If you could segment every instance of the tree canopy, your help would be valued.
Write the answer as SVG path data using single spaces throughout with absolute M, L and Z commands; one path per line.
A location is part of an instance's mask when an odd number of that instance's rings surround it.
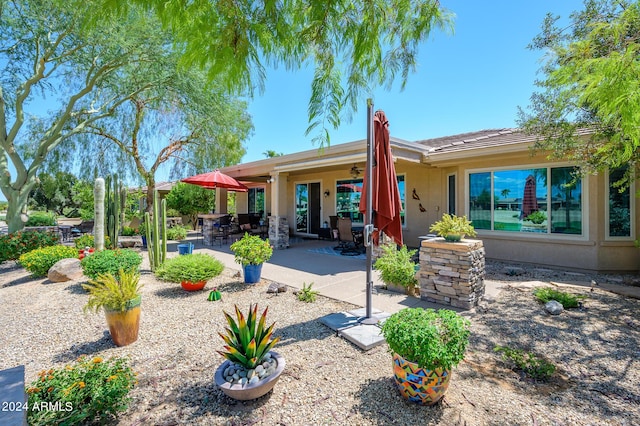
M 521 109 L 519 123 L 526 131 L 540 136 L 535 148 L 552 151 L 551 157 L 576 162 L 584 174 L 633 164 L 637 167 L 640 154 L 640 3 L 636 1 L 620 0 L 587 0 L 584 4 L 584 10 L 574 12 L 570 17 L 570 26 L 558 26 L 558 17 L 548 15 L 543 24 L 542 31 L 529 47 L 546 51 L 546 61 L 542 70 L 543 78 L 536 83 L 541 90 L 533 94 L 528 112 Z M 628 167 L 626 176 L 618 183 L 625 187 L 635 167 Z
M 443 8 L 438 0 L 338 0 L 329 2 L 320 0 L 253 1 L 169 0 L 160 2 L 153 0 L 135 0 L 128 2 L 104 0 L 104 10 L 126 14 L 132 4 L 141 5 L 155 11 L 167 27 L 173 31 L 183 52 L 183 64 L 205 68 L 210 80 L 220 82 L 232 93 L 252 94 L 255 89 L 262 90 L 267 66 L 283 66 L 293 71 L 309 65 L 314 67 L 311 96 L 308 107 L 309 125 L 307 133 L 316 132 L 315 141 L 321 144 L 329 141 L 328 127 L 337 128 L 347 112 L 357 110 L 363 94 L 370 94 L 373 86 L 381 85 L 389 87 L 399 78 L 403 87 L 409 75 L 415 68 L 417 55 L 420 45 L 435 28 L 451 30 L 452 15 Z

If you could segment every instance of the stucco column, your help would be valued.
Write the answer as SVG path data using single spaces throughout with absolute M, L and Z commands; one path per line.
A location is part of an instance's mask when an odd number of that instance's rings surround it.
M 225 214 L 227 213 L 227 209 L 228 199 L 227 201 L 228 190 L 225 188 L 216 188 L 215 207 L 215 212 Z

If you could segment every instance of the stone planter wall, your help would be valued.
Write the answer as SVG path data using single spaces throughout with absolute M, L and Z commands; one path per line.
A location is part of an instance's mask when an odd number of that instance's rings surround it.
M 470 309 L 477 305 L 484 294 L 485 260 L 485 253 L 482 241 L 476 240 L 465 240 L 455 243 L 447 242 L 442 238 L 436 238 L 422 241 L 420 251 L 420 270 L 418 274 L 421 299 L 464 309 Z
M 289 229 L 287 217 L 279 216 L 269 216 L 269 242 L 273 245 L 275 249 L 284 249 L 289 247 Z

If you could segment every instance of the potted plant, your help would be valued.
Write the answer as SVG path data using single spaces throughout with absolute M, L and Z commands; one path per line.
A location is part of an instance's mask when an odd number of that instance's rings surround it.
M 198 253 L 183 255 L 168 259 L 156 269 L 155 274 L 159 279 L 171 282 L 180 283 L 183 289 L 190 291 L 202 290 L 206 284 L 208 280 L 217 276 L 223 271 L 224 265 L 218 260 L 207 254 Z
M 260 279 L 262 264 L 270 259 L 273 253 L 273 249 L 268 240 L 264 240 L 258 236 L 245 233 L 243 238 L 231 244 L 230 249 L 234 252 L 235 258 L 235 262 L 243 265 L 244 279 L 244 283 L 257 283 Z
M 117 278 L 112 273 L 100 274 L 86 284 L 82 284 L 83 288 L 89 292 L 89 298 L 83 310 L 97 312 L 100 308 L 104 309 L 107 322 L 112 339 L 117 346 L 125 346 L 137 340 L 140 320 L 141 288 L 143 287 L 139 282 L 140 277 L 137 271 L 120 269 Z
M 439 236 L 444 237 L 446 241 L 455 242 L 462 240 L 466 236 L 475 237 L 477 234 L 471 222 L 467 219 L 466 215 L 462 216 L 450 215 L 445 213 L 440 220 L 431 225 L 430 230 L 432 232 L 436 232 Z
M 400 288 L 409 295 L 415 295 L 415 287 L 417 284 L 417 280 L 415 276 L 417 264 L 412 261 L 412 257 L 418 250 L 409 250 L 405 244 L 398 250 L 395 244 L 386 244 L 381 246 L 382 253 L 374 263 L 374 267 L 379 273 L 380 277 L 387 287 L 393 289 L 393 287 Z
M 451 369 L 463 359 L 465 350 L 469 340 L 469 320 L 450 310 L 443 309 L 439 310 L 416 308 L 405 308 L 391 315 L 382 326 L 382 331 L 393 357 L 394 379 L 401 394 L 405 399 L 424 405 L 433 405 L 439 401 L 447 390 L 451 374 Z
M 257 305 L 250 305 L 246 318 L 236 305 L 235 309 L 236 319 L 226 312 L 224 314 L 228 324 L 225 335 L 219 333 L 225 343 L 223 351 L 216 351 L 226 359 L 215 372 L 215 384 L 229 397 L 239 400 L 249 400 L 261 397 L 270 391 L 278 380 L 285 367 L 285 360 L 281 355 L 271 350 L 279 340 L 279 336 L 272 339 L 274 324 L 266 327 L 267 307 L 258 320 Z

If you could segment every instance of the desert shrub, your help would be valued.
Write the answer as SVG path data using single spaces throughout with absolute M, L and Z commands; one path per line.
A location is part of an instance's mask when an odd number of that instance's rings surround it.
M 95 240 L 93 235 L 85 234 L 75 239 L 74 243 L 77 249 L 82 249 L 89 247 L 95 247 Z M 105 235 L 104 243 L 106 247 L 110 246 L 110 238 Z
M 579 299 L 584 299 L 584 296 L 576 296 L 547 287 L 537 288 L 539 289 L 534 290 L 534 296 L 542 303 L 546 303 L 552 300 L 554 300 L 562 304 L 565 309 L 570 308 L 577 308 L 579 305 Z
M 385 284 L 393 284 L 405 287 L 414 286 L 418 283 L 415 277 L 416 271 L 415 269 L 416 263 L 411 260 L 417 250 L 409 250 L 405 244 L 398 251 L 395 244 L 386 244 L 381 246 L 382 252 L 381 256 L 376 260 L 374 266 L 379 273 L 382 280 Z
M 59 244 L 60 235 L 56 232 L 46 231 L 20 231 L 10 234 L 0 235 L 0 263 L 9 260 L 17 260 L 22 254 L 27 253 L 38 248 L 51 246 Z
M 555 365 L 539 357 L 532 353 L 526 352 L 520 349 L 514 349 L 507 347 L 498 346 L 494 347 L 494 352 L 502 352 L 502 359 L 512 364 L 512 368 L 522 371 L 523 373 L 532 378 L 540 380 L 547 380 L 552 376 L 556 369 Z
M 46 276 L 50 268 L 57 262 L 62 259 L 69 258 L 74 258 L 78 256 L 78 252 L 77 248 L 60 245 L 55 245 L 36 249 L 24 254 L 19 257 L 18 263 L 30 272 L 37 277 Z
M 28 424 L 33 425 L 42 425 L 63 424 L 67 425 L 84 424 L 99 420 L 101 424 L 112 420 L 118 413 L 126 410 L 130 401 L 129 392 L 137 382 L 135 375 L 125 358 L 112 358 L 106 361 L 99 357 L 90 358 L 83 356 L 72 365 L 68 365 L 63 368 L 46 370 L 40 372 L 37 379 L 27 386 L 26 390 L 28 397 Z M 33 407 L 46 407 L 54 405 L 61 408 L 54 410 L 48 409 L 34 410 Z
M 177 241 L 186 239 L 187 235 L 187 230 L 183 227 L 178 225 L 167 229 L 167 237 L 169 240 L 173 240 Z
M 136 235 L 136 231 L 134 228 L 127 226 L 123 226 L 122 228 L 121 235 L 124 236 L 132 236 Z
M 313 282 L 312 282 L 307 286 L 306 283 L 303 283 L 303 287 L 297 294 L 297 296 L 298 300 L 303 301 L 309 303 L 315 302 L 316 298 L 316 297 L 319 292 L 312 289 Z
M 166 215 L 168 217 L 181 217 L 182 215 L 177 209 L 169 208 L 167 208 Z
M 41 212 L 33 212 L 29 215 L 28 219 L 24 226 L 57 226 L 57 219 L 55 213 Z
M 178 283 L 184 280 L 195 282 L 208 280 L 217 276 L 223 271 L 224 266 L 220 261 L 209 255 L 197 253 L 199 254 L 192 254 L 182 255 L 168 259 L 160 266 L 156 269 L 155 274 L 157 277 L 165 281 L 174 282 Z
M 90 255 L 85 257 L 80 261 L 85 275 L 93 279 L 97 278 L 98 274 L 110 274 L 117 276 L 120 269 L 127 271 L 138 270 L 143 258 L 135 251 L 128 249 L 117 249 L 113 250 L 107 250 L 97 251 Z

